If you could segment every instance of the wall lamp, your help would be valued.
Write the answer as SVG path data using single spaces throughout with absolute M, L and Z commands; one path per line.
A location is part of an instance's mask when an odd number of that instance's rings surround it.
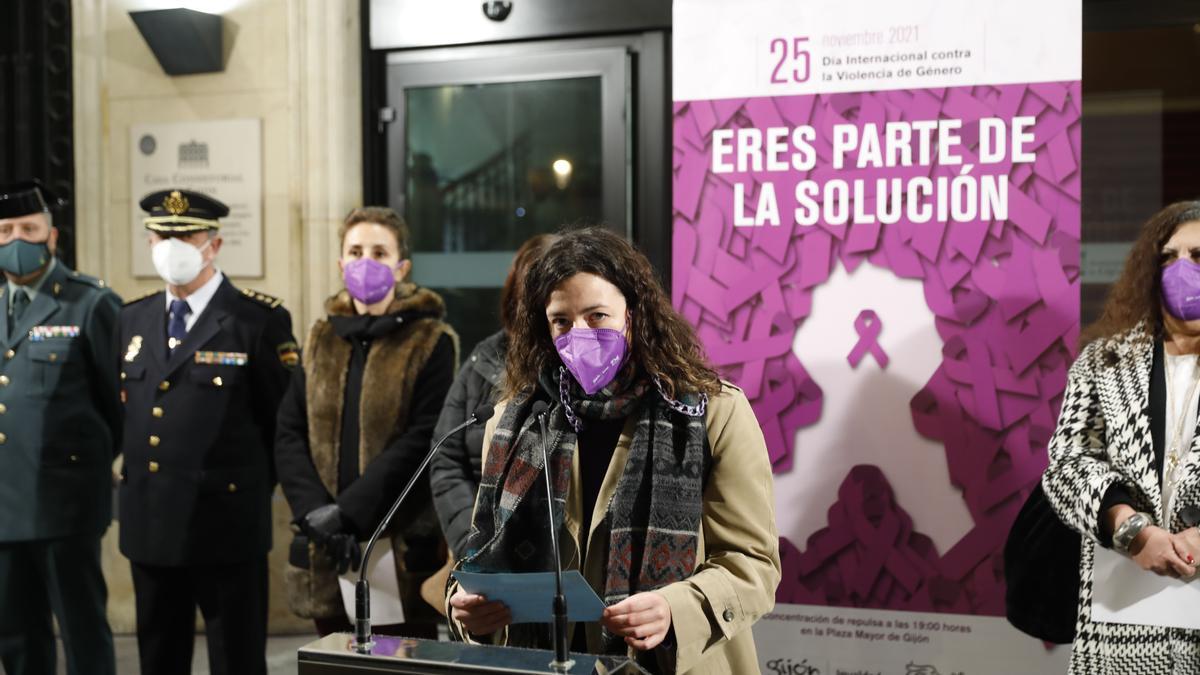
M 161 66 L 167 75 L 180 75 L 219 72 L 224 70 L 224 61 L 222 27 L 222 16 L 185 8 L 129 11 L 130 16 Z

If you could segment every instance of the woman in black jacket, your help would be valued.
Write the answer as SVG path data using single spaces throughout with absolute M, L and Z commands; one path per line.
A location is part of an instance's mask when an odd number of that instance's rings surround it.
M 339 263 L 347 287 L 326 302 L 327 316 L 316 321 L 304 346 L 304 368 L 297 371 L 279 410 L 276 443 L 277 474 L 293 514 L 297 535 L 290 550 L 286 581 L 289 604 L 295 615 L 313 619 L 320 634 L 350 630 L 336 574 L 357 565 L 360 541 L 366 541 L 428 451 L 431 434 L 454 375 L 458 337 L 442 319 L 446 308 L 438 294 L 405 281 L 410 267 L 406 224 L 391 208 L 369 207 L 352 211 L 341 229 L 342 253 Z M 421 582 L 441 566 L 440 537 L 429 494 L 414 492 L 385 533 L 392 546 L 405 623 L 375 627 L 378 633 L 436 638 L 437 615 L 425 609 L 416 594 Z
M 501 293 L 501 323 L 504 328 L 479 343 L 465 362 L 451 387 L 432 437 L 434 441 L 462 422 L 480 405 L 486 402 L 494 403 L 504 369 L 507 347 L 507 329 L 515 313 L 515 304 L 528 268 L 558 239 L 557 235 L 543 234 L 527 240 L 516 253 Z M 481 474 L 481 462 L 484 425 L 478 424 L 446 440 L 441 451 L 432 459 L 430 478 L 434 502 L 445 538 L 452 554 L 463 551 L 471 525 L 472 513 Z M 436 588 L 436 606 L 440 607 L 442 588 Z

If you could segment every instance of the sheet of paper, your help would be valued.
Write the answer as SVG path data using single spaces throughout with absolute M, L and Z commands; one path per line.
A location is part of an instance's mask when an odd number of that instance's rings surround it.
M 514 624 L 525 623 L 550 623 L 553 619 L 553 598 L 555 594 L 554 573 L 475 573 L 455 571 L 453 575 L 465 591 L 486 596 L 490 600 L 503 602 L 510 610 Z M 574 622 L 599 620 L 605 605 L 577 570 L 563 571 L 563 587 L 568 607 L 568 619 Z
M 1092 611 L 1092 620 L 1113 623 L 1171 627 L 1195 630 L 1200 628 L 1200 612 L 1195 611 L 1200 602 L 1200 581 L 1188 581 L 1160 576 L 1142 569 L 1132 560 L 1110 549 L 1095 547 L 1095 558 Z
M 388 625 L 404 623 L 404 613 L 400 597 L 393 551 L 390 539 L 383 538 L 378 541 L 366 577 L 370 587 L 371 611 L 371 620 L 373 625 Z M 339 577 L 339 585 L 346 613 L 351 620 L 355 617 L 356 591 L 356 583 L 359 577 L 358 572 L 349 572 Z

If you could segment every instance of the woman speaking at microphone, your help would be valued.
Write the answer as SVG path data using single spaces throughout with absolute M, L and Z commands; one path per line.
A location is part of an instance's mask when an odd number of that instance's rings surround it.
M 704 359 L 693 330 L 672 308 L 648 260 L 623 238 L 601 228 L 568 230 L 532 267 L 523 282 L 507 354 L 503 399 L 485 430 L 483 472 L 470 535 L 459 565 L 464 570 L 483 572 L 542 572 L 555 569 L 550 541 L 539 422 L 531 411 L 547 406 L 547 441 L 555 518 L 564 569 L 578 569 L 607 606 L 600 622 L 572 626 L 571 651 L 631 655 L 652 672 L 758 673 L 751 624 L 772 608 L 780 571 L 770 464 L 762 433 L 744 393 L 720 380 Z M 452 627 L 459 638 L 522 647 L 550 648 L 546 625 L 511 625 L 507 607 L 451 585 L 447 592 Z
M 314 323 L 304 348 L 304 368 L 295 372 L 290 389 L 281 404 L 277 425 L 276 460 L 279 479 L 293 513 L 297 534 L 290 551 L 286 577 L 289 605 L 296 615 L 314 620 L 319 634 L 351 630 L 339 589 L 337 574 L 357 565 L 359 542 L 367 540 L 425 456 L 442 404 L 454 376 L 458 337 L 443 320 L 445 304 L 438 294 L 405 281 L 410 269 L 406 225 L 396 212 L 379 206 L 353 210 L 342 225 L 340 267 L 346 288 L 326 301 L 327 316 Z M 418 599 L 419 584 L 443 563 L 437 556 L 442 539 L 426 481 L 419 481 L 425 492 L 411 495 L 389 531 L 403 608 L 403 623 L 377 616 L 377 633 L 435 638 L 439 616 Z

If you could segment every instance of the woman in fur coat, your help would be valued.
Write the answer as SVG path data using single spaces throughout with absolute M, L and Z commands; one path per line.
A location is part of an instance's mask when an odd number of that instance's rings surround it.
M 441 296 L 405 281 L 411 267 L 406 224 L 391 208 L 369 207 L 352 211 L 341 229 L 342 254 L 339 262 L 346 288 L 326 301 L 327 316 L 314 323 L 306 343 L 303 370 L 296 373 L 279 411 L 276 451 L 278 476 L 294 516 L 293 527 L 298 533 L 290 550 L 286 580 L 290 607 L 299 616 L 313 619 L 321 635 L 351 629 L 338 586 L 337 574 L 358 565 L 359 542 L 367 540 L 427 452 L 437 418 L 452 381 L 457 360 L 457 336 L 443 320 L 445 307 Z M 437 615 L 417 596 L 420 583 L 441 566 L 444 557 L 440 531 L 426 481 L 418 481 L 403 510 L 398 512 L 389 531 L 404 612 L 403 624 L 377 627 L 375 632 L 435 638 Z
M 1083 350 L 1070 369 L 1059 421 L 1049 447 L 1050 463 L 1043 477 L 1044 491 L 1059 517 L 1083 536 L 1077 621 L 1069 673 L 1080 675 L 1156 675 L 1200 673 L 1200 632 L 1161 625 L 1140 625 L 1093 621 L 1092 598 L 1111 581 L 1098 572 L 1096 561 L 1104 549 L 1114 549 L 1146 573 L 1185 579 L 1194 578 L 1200 558 L 1200 435 L 1196 434 L 1200 365 L 1200 202 L 1180 202 L 1166 207 L 1147 222 L 1133 246 L 1120 277 L 1111 290 L 1101 318 L 1083 334 Z

